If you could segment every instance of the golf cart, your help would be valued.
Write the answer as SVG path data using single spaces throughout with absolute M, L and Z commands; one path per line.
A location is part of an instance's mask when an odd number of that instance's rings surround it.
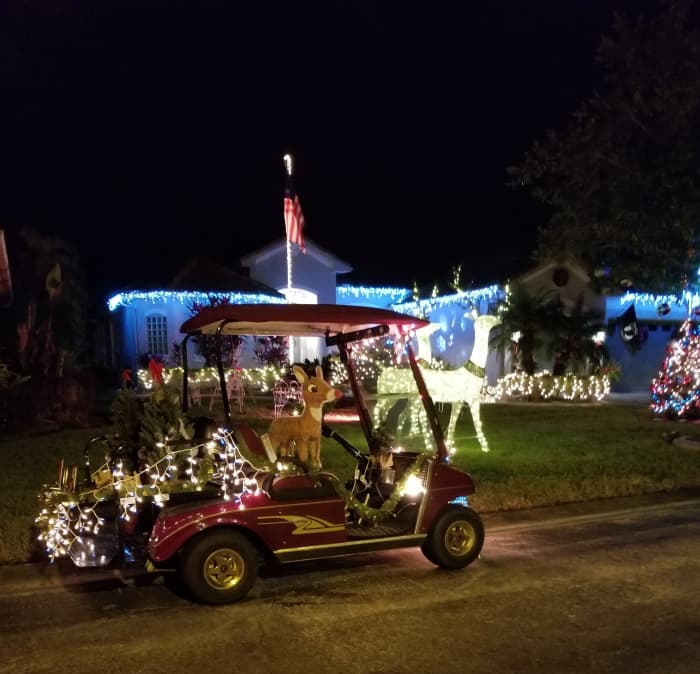
M 61 471 L 60 484 L 43 488 L 41 513 L 37 520 L 40 537 L 51 560 L 66 557 L 79 567 L 96 567 L 119 563 L 141 564 L 150 572 L 174 573 L 192 599 L 205 604 L 225 604 L 243 599 L 255 582 L 259 566 L 418 546 L 429 561 L 445 569 L 462 569 L 478 557 L 484 541 L 483 522 L 467 501 L 475 489 L 470 475 L 451 466 L 442 428 L 411 344 L 414 331 L 429 324 L 425 320 L 387 310 L 355 306 L 274 304 L 270 305 L 224 305 L 205 308 L 182 325 L 183 374 L 180 396 L 183 414 L 195 430 L 186 441 L 168 442 L 143 465 L 124 460 L 124 451 L 109 450 L 105 465 L 92 472 L 87 447 L 83 480 L 79 480 L 76 468 Z M 299 418 L 283 413 L 271 420 L 267 432 L 244 414 L 232 413 L 222 350 L 223 342 L 231 335 L 246 337 L 279 336 L 320 339 L 345 374 L 344 391 L 324 380 L 322 368 L 293 368 L 303 390 L 304 410 Z M 358 372 L 357 362 L 365 346 L 379 343 L 406 365 L 396 369 L 412 373 L 413 388 L 395 397 L 422 401 L 423 432 L 399 446 L 391 433 L 392 411 L 382 419 L 373 418 L 377 395 Z M 218 381 L 223 422 L 220 426 L 190 409 L 188 341 L 213 336 L 216 345 Z M 320 415 L 321 404 L 349 405 L 362 431 L 363 443 L 351 442 Z M 347 482 L 322 468 L 321 451 L 335 444 L 350 456 L 355 472 Z M 314 423 L 323 437 L 314 438 Z

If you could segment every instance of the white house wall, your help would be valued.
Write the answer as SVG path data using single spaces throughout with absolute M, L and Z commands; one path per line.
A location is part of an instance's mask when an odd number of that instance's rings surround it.
M 178 302 L 162 300 L 158 302 L 147 300 L 134 300 L 129 307 L 124 308 L 132 311 L 136 327 L 134 348 L 136 359 L 148 353 L 147 317 L 153 315 L 164 315 L 166 318 L 168 338 L 168 353 L 164 360 L 166 365 L 173 365 L 173 343 L 181 343 L 184 336 L 179 331 L 180 327 L 191 315 L 186 305 Z M 201 358 L 195 355 L 193 347 L 190 343 L 188 351 L 191 366 L 201 365 Z

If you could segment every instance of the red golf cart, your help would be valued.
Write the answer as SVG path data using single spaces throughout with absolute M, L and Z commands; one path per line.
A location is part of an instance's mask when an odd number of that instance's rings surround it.
M 260 565 L 343 556 L 371 551 L 418 546 L 430 562 L 447 569 L 464 568 L 479 556 L 485 535 L 480 517 L 468 504 L 475 487 L 470 475 L 450 465 L 442 429 L 411 345 L 412 333 L 428 321 L 387 310 L 354 306 L 289 304 L 285 305 L 228 305 L 205 308 L 181 326 L 183 365 L 181 397 L 184 417 L 192 414 L 187 342 L 201 336 L 213 336 L 219 355 L 217 366 L 223 421 L 219 427 L 203 417 L 190 417 L 198 432 L 182 447 L 182 440 L 164 448 L 143 466 L 127 467 L 118 451 L 108 452 L 106 466 L 91 472 L 87 447 L 84 480 L 64 470 L 60 484 L 44 488 L 38 526 L 50 559 L 65 557 L 81 568 L 121 563 L 142 564 L 149 572 L 174 573 L 194 601 L 220 605 L 242 599 L 255 583 Z M 274 446 L 276 425 L 271 421 L 268 434 L 243 414 L 232 413 L 221 346 L 229 335 L 319 338 L 345 372 L 345 393 L 341 402 L 335 386 L 328 400 L 346 410 L 351 402 L 365 441 L 352 443 L 338 429 L 342 424 L 321 423 L 325 451 L 335 443 L 352 457 L 355 472 L 347 481 L 321 468 L 320 449 L 301 452 L 301 443 Z M 391 437 L 391 419 L 372 418 L 377 396 L 358 366 L 368 344 L 388 348 L 393 358 L 405 361 L 401 371 L 411 371 L 414 387 L 403 396 L 421 400 L 428 431 L 398 446 Z M 316 376 L 298 375 L 310 395 L 319 393 L 321 372 L 317 367 Z

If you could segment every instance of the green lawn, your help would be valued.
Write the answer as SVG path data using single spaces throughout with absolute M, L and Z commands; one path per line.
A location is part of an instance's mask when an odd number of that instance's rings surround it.
M 452 462 L 472 474 L 477 490 L 471 504 L 479 511 L 488 512 L 670 490 L 700 485 L 700 450 L 682 448 L 668 442 L 665 435 L 676 432 L 685 435 L 700 434 L 700 425 L 655 420 L 645 406 L 602 404 L 578 405 L 543 403 L 539 404 L 500 404 L 481 406 L 483 426 L 491 447 L 489 454 L 480 451 L 467 407 L 462 413 L 457 429 L 457 449 Z M 37 512 L 37 495 L 42 485 L 56 480 L 59 459 L 82 466 L 84 444 L 102 429 L 65 430 L 34 437 L 0 437 L 0 453 L 3 470 L 0 474 L 0 563 L 24 562 L 30 559 L 33 546 L 32 524 Z M 352 458 L 334 442 L 325 439 L 322 453 L 324 468 L 344 477 L 352 475 Z M 365 447 L 357 424 L 334 424 L 334 429 L 361 448 Z M 93 467 L 97 467 L 101 457 L 93 456 Z

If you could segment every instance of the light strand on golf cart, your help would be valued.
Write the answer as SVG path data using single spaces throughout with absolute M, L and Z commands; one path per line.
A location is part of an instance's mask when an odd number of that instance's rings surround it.
M 261 471 L 243 457 L 230 433 L 218 433 L 212 440 L 179 450 L 172 450 L 136 474 L 125 474 L 123 463 L 119 462 L 110 470 L 108 464 L 104 464 L 93 473 L 93 479 L 98 478 L 102 481 L 98 487 L 78 493 L 51 489 L 44 494 L 45 506 L 35 520 L 38 531 L 37 540 L 42 542 L 51 560 L 70 555 L 74 543 L 81 535 L 98 533 L 104 521 L 97 512 L 97 508 L 116 491 L 119 495 L 119 517 L 129 522 L 131 512 L 135 511 L 137 502 L 142 502 L 144 498 L 152 498 L 157 504 L 168 491 L 168 483 L 176 482 L 178 461 L 183 459 L 188 481 L 179 484 L 179 489 L 185 489 L 189 483 L 191 490 L 200 491 L 202 484 L 210 474 L 202 465 L 200 454 L 210 458 L 218 469 L 225 498 L 240 500 L 245 493 L 254 494 L 260 491 L 256 477 Z M 83 549 L 79 554 L 86 555 Z
M 37 537 L 44 545 L 50 560 L 66 556 L 69 552 L 72 544 L 80 535 L 97 535 L 105 521 L 97 512 L 98 503 L 88 506 L 80 507 L 68 501 L 56 503 L 53 509 L 43 508 L 35 521 L 40 532 Z

